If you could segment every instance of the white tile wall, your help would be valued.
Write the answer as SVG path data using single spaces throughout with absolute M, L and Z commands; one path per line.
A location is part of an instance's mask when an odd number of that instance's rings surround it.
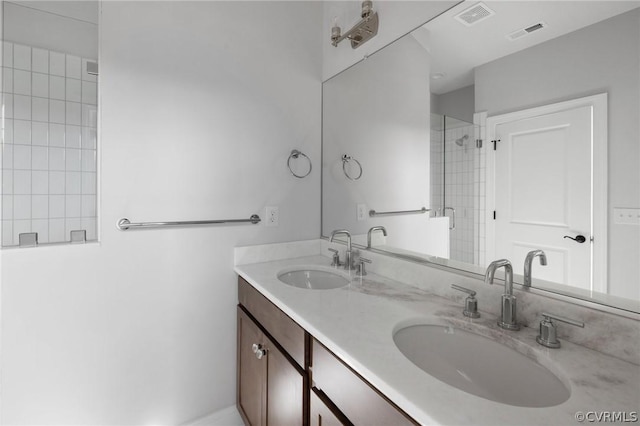
M 450 231 L 450 258 L 468 263 L 473 263 L 476 257 L 475 240 L 476 212 L 474 203 L 477 198 L 474 171 L 474 166 L 480 154 L 480 150 L 474 146 L 477 133 L 476 127 L 470 124 L 443 130 L 435 127 L 431 132 L 431 165 L 432 191 L 431 195 L 432 209 L 436 209 L 438 215 L 451 215 L 450 211 L 443 212 L 443 207 L 453 207 L 456 213 L 455 228 Z M 467 134 L 462 146 L 458 146 L 455 141 Z
M 3 63 L 2 61 L 3 66 L 12 68 L 13 66 L 13 43 L 3 42 Z
M 32 173 L 32 194 L 45 195 L 49 194 L 49 172 L 45 170 L 39 171 L 34 170 Z
M 32 51 L 32 71 L 43 74 L 49 74 L 49 51 L 43 49 L 33 48 Z
M 49 126 L 48 123 L 42 122 L 32 122 L 31 137 L 32 145 L 39 146 L 48 146 L 48 130 Z
M 2 103 L 4 114 L 2 122 L 2 222 L 2 246 L 18 245 L 18 234 L 25 232 L 38 232 L 39 243 L 70 241 L 70 230 L 85 229 L 89 240 L 96 239 L 96 215 L 97 77 L 86 73 L 86 65 L 89 59 L 8 42 L 3 42 L 3 56 Z
M 13 68 L 16 69 L 31 71 L 31 47 L 15 44 L 14 43 L 13 50 Z
M 31 120 L 31 97 L 29 96 L 14 94 L 13 99 L 14 102 L 13 107 L 13 118 L 23 120 Z
M 49 135 L 48 133 L 49 145 L 51 147 L 65 147 L 65 130 L 64 125 L 50 123 L 49 126 Z
M 65 81 L 64 77 L 49 75 L 49 98 L 59 100 L 65 100 L 66 93 L 65 90 Z

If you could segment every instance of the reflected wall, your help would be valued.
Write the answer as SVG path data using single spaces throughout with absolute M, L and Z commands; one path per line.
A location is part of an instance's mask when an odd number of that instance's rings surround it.
M 84 231 L 86 240 L 97 240 L 97 174 L 96 159 L 97 137 L 97 95 L 98 47 L 97 2 L 90 6 L 90 11 L 95 10 L 94 22 L 84 21 L 72 16 L 61 16 L 62 9 L 37 9 L 33 4 L 4 2 L 2 108 L 2 247 L 19 245 L 20 234 L 37 233 L 38 243 L 70 242 L 72 231 Z M 55 6 L 53 1 L 47 8 Z
M 367 230 L 374 225 L 384 225 L 389 233 L 386 239 L 376 240 L 376 245 L 400 247 L 411 251 L 447 255 L 446 220 L 430 220 L 428 214 L 409 215 L 398 217 L 369 217 L 369 210 L 383 211 L 414 210 L 424 207 L 430 208 L 431 198 L 430 149 L 429 56 L 422 44 L 412 37 L 405 37 L 323 84 L 323 235 L 329 235 L 333 229 L 346 228 L 353 234 L 355 242 L 365 243 Z M 342 159 L 344 155 L 354 158 L 362 166 L 362 177 L 352 180 L 344 172 Z M 359 174 L 358 166 L 351 162 L 345 166 L 352 179 Z M 433 235 L 435 231 L 441 234 L 436 238 L 415 238 L 416 234 Z

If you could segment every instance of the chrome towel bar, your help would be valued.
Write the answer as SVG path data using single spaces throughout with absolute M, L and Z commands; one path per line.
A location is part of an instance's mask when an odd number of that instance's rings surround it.
M 193 221 L 154 222 L 148 222 L 132 223 L 128 218 L 123 218 L 118 221 L 116 226 L 119 230 L 124 231 L 133 228 L 153 228 L 190 226 L 201 225 L 235 223 L 247 223 L 258 224 L 261 220 L 258 215 L 254 214 L 248 219 L 211 220 Z
M 378 216 L 391 215 L 412 214 L 423 214 L 428 212 L 431 210 L 424 207 L 420 208 L 422 209 L 414 210 L 397 211 L 381 212 L 377 212 L 374 210 L 370 210 L 369 212 L 369 216 L 371 217 Z

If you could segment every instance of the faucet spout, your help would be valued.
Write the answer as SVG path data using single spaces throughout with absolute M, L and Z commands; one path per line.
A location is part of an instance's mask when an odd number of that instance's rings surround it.
M 540 257 L 540 263 L 543 267 L 547 265 L 547 258 L 545 253 L 541 250 L 533 250 L 528 253 L 525 259 L 524 268 L 524 281 L 523 285 L 529 287 L 531 286 L 532 280 L 532 262 L 535 257 Z
M 342 234 L 346 235 L 347 239 L 347 250 L 351 251 L 351 235 L 349 231 L 347 230 L 334 230 L 331 235 L 330 240 L 332 243 L 336 235 Z
M 493 284 L 494 277 L 495 271 L 501 267 L 504 267 L 505 271 L 505 294 L 511 296 L 513 293 L 513 269 L 510 261 L 506 259 L 502 259 L 494 261 L 489 265 L 485 274 L 485 283 L 489 284 Z
M 385 237 L 387 236 L 387 232 L 385 227 L 383 226 L 374 226 L 369 229 L 367 236 L 367 248 L 371 248 L 372 246 L 372 233 L 375 231 L 382 231 L 382 232 Z
M 345 258 L 344 269 L 351 270 L 355 268 L 353 264 L 352 257 L 352 250 L 351 235 L 349 231 L 342 229 L 333 231 L 330 238 L 330 242 L 333 242 L 335 236 L 341 234 L 346 235 L 347 241 L 347 249 L 345 254 Z
M 501 315 L 498 321 L 498 324 L 501 328 L 509 330 L 519 330 L 520 326 L 516 320 L 516 298 L 513 294 L 513 269 L 510 261 L 506 259 L 502 259 L 492 262 L 488 267 L 485 274 L 485 283 L 489 284 L 493 284 L 494 277 L 496 269 L 504 267 L 505 271 L 505 291 L 501 298 Z

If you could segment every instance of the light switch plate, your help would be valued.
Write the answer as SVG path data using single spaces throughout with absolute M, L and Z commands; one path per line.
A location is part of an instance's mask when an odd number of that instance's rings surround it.
M 614 224 L 635 225 L 640 225 L 640 208 L 614 208 Z
M 366 219 L 367 217 L 367 211 L 366 204 L 357 204 L 357 221 L 362 221 Z
M 266 222 L 265 226 L 277 227 L 279 223 L 279 210 L 277 206 L 267 206 L 266 209 Z

